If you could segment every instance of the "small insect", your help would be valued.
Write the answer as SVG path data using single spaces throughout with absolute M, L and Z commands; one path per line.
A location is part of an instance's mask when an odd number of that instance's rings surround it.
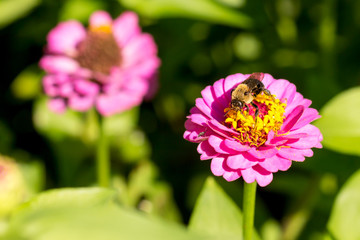
M 205 134 L 207 130 L 207 128 L 204 128 L 206 129 L 198 134 L 198 138 L 203 137 Z
M 264 74 L 262 73 L 253 73 L 245 80 L 235 88 L 231 90 L 231 99 L 230 110 L 240 111 L 243 109 L 244 105 L 249 113 L 249 108 L 248 104 L 251 104 L 255 109 L 255 118 L 258 116 L 259 110 L 258 106 L 253 102 L 254 98 L 262 92 L 268 96 L 272 96 L 269 90 L 265 88 L 264 84 L 261 82 L 264 78 Z

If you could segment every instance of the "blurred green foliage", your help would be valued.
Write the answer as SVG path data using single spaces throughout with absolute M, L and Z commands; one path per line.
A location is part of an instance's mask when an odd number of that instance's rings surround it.
M 0 113 L 0 153 L 16 159 L 25 180 L 29 198 L 35 195 L 34 199 L 22 206 L 9 219 L 0 219 L 0 235 L 6 231 L 8 239 L 23 237 L 27 239 L 64 239 L 65 234 L 72 237 L 83 236 L 93 239 L 106 233 L 109 238 L 139 239 L 139 227 L 146 236 L 186 239 L 216 239 L 225 231 L 230 235 L 241 234 L 241 213 L 231 198 L 240 206 L 242 181 L 228 183 L 222 179 L 207 180 L 200 195 L 200 190 L 210 172 L 209 162 L 200 161 L 195 145 L 182 139 L 185 118 L 203 88 L 218 79 L 233 73 L 269 72 L 276 78 L 284 78 L 296 84 L 298 91 L 313 101 L 312 107 L 318 108 L 323 116 L 316 124 L 323 132 L 325 149 L 315 151 L 314 156 L 303 163 L 294 163 L 290 171 L 275 173 L 273 182 L 267 188 L 258 188 L 258 192 L 255 227 L 261 239 L 327 239 L 358 236 L 354 224 L 360 222 L 359 217 L 353 209 L 358 208 L 357 173 L 342 189 L 333 207 L 338 192 L 350 176 L 360 168 L 359 153 L 359 93 L 360 73 L 358 65 L 360 29 L 360 2 L 353 0 L 340 1 L 332 0 L 313 1 L 287 0 L 265 1 L 233 0 L 117 0 L 104 1 L 66 0 L 62 1 L 4 0 L 0 2 L 0 43 L 3 60 L 0 93 L 2 105 Z M 47 109 L 46 99 L 41 90 L 41 72 L 36 65 L 42 55 L 47 33 L 60 21 L 74 18 L 86 24 L 90 14 L 97 9 L 108 10 L 114 18 L 126 9 L 138 12 L 143 30 L 152 34 L 157 42 L 162 63 L 160 71 L 160 87 L 155 99 L 127 112 L 107 119 L 105 125 L 111 141 L 112 178 L 113 192 L 94 188 L 53 190 L 36 195 L 42 190 L 62 187 L 88 187 L 95 184 L 94 148 L 97 131 L 94 112 L 82 114 L 69 111 L 62 115 L 56 115 Z M 189 228 L 195 231 L 207 229 L 201 221 L 204 217 L 212 227 L 206 234 L 188 232 L 181 224 L 190 223 Z M 134 208 L 151 216 L 140 215 Z
M 85 238 L 90 240 L 103 239 L 187 239 L 222 239 L 219 237 L 210 235 L 205 232 L 188 230 L 183 226 L 166 222 L 158 218 L 150 218 L 132 210 L 120 207 L 115 202 L 115 192 L 110 190 L 98 188 L 80 188 L 72 189 L 68 189 L 52 190 L 41 194 L 22 206 L 15 212 L 10 220 L 4 239 L 74 239 Z
M 14 21 L 17 19 L 22 17 L 35 7 L 40 3 L 40 0 L 4 0 L 0 2 L 0 28 L 1 28 Z
M 329 148 L 344 153 L 360 155 L 360 150 L 359 146 L 360 138 L 360 127 L 359 123 L 360 115 L 360 87 L 356 87 L 345 91 L 336 96 L 324 106 L 321 112 L 322 118 L 317 122 L 317 126 L 321 129 L 324 136 L 324 145 Z
M 337 197 L 331 213 L 330 219 L 328 224 L 328 228 L 332 236 L 336 239 L 342 239 L 347 240 L 360 238 L 360 229 L 356 226 L 360 218 L 360 193 L 359 189 L 360 179 L 360 169 L 356 172 L 355 172 L 341 190 Z

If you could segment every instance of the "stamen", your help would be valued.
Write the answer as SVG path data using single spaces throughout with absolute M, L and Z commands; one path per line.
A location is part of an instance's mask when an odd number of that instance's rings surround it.
M 255 108 L 249 104 L 249 111 L 247 111 L 245 107 L 240 111 L 233 110 L 230 107 L 225 109 L 224 110 L 226 118 L 224 122 L 224 125 L 236 131 L 238 134 L 234 135 L 233 137 L 242 143 L 251 146 L 259 147 L 265 143 L 269 132 L 272 131 L 277 135 L 277 133 L 280 129 L 283 123 L 284 119 L 284 115 L 286 104 L 275 98 L 275 95 L 269 96 L 265 94 L 260 94 L 255 98 L 253 102 L 258 106 L 259 110 L 258 116 L 254 120 L 255 116 Z

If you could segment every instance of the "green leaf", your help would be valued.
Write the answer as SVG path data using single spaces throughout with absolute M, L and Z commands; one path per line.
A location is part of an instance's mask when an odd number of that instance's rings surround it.
M 224 6 L 212 0 L 118 0 L 127 8 L 132 9 L 143 15 L 154 18 L 182 17 L 201 20 L 228 25 L 236 27 L 247 28 L 251 27 L 252 23 L 251 19 L 243 13 Z
M 240 210 L 236 205 L 217 184 L 213 178 L 209 177 L 206 181 L 198 199 L 197 199 L 195 207 L 189 223 L 189 229 L 203 232 L 215 236 L 221 237 L 224 239 L 239 239 L 239 236 L 242 236 L 242 214 Z
M 314 124 L 319 127 L 324 137 L 323 143 L 325 147 L 343 153 L 352 154 L 360 156 L 360 126 L 359 122 L 360 116 L 360 87 L 356 87 L 345 91 L 336 96 L 323 107 L 319 113 L 323 116 Z
M 335 201 L 330 217 L 328 224 L 328 229 L 332 235 L 335 239 L 350 240 L 360 239 L 360 230 L 359 226 L 360 220 L 360 193 L 359 189 L 360 183 L 360 170 L 358 170 L 345 184 L 338 195 Z
M 56 240 L 65 239 L 70 240 L 85 239 L 89 240 L 106 239 L 125 239 L 129 240 L 146 239 L 150 240 L 165 239 L 182 239 L 197 240 L 214 239 L 207 236 L 186 230 L 183 226 L 176 224 L 171 224 L 154 217 L 148 217 L 135 211 L 123 209 L 114 204 L 106 204 L 112 195 L 112 191 L 98 188 L 64 189 L 55 190 L 42 194 L 27 204 L 28 206 L 19 211 L 12 216 L 8 228 L 5 239 L 47 239 Z
M 265 240 L 274 240 L 281 239 L 282 230 L 280 225 L 276 220 L 270 219 L 265 222 L 262 227 L 261 230 L 262 239 Z
M 9 24 L 17 19 L 22 17 L 24 16 L 32 9 L 40 3 L 40 0 L 4 0 L 0 1 L 0 29 Z
M 36 211 L 41 209 L 43 210 L 57 208 L 62 208 L 73 207 L 80 208 L 90 207 L 107 204 L 112 201 L 115 197 L 115 192 L 111 190 L 103 188 L 94 187 L 90 188 L 65 188 L 59 189 L 49 190 L 40 194 L 35 197 L 30 201 L 22 205 L 18 210 L 17 215 L 25 215 L 29 212 Z
M 166 219 L 174 221 L 180 221 L 180 214 L 178 209 L 173 198 L 171 188 L 167 183 L 163 182 L 158 179 L 158 170 L 152 162 L 148 161 L 141 161 L 130 173 L 128 179 L 128 189 L 127 193 L 128 197 L 128 201 L 131 206 L 136 206 L 141 210 L 151 215 L 160 216 Z
M 101 1 L 90 0 L 86 1 L 82 0 L 68 0 L 64 3 L 63 7 L 60 12 L 60 20 L 63 21 L 71 19 L 75 19 L 80 21 L 83 22 L 87 22 L 90 15 L 95 11 L 104 8 L 105 2 Z
M 41 75 L 37 66 L 30 66 L 21 72 L 14 80 L 11 85 L 11 89 L 14 95 L 15 96 L 20 99 L 27 100 L 31 99 L 38 95 L 41 91 L 41 85 L 40 83 L 41 79 Z
M 69 110 L 62 114 L 58 114 L 53 112 L 48 108 L 47 103 L 47 97 L 42 97 L 35 102 L 33 116 L 35 126 L 38 131 L 50 138 L 57 140 L 62 139 L 67 136 L 75 137 L 78 138 L 83 133 L 84 129 L 84 125 L 81 117 L 81 113 Z
M 33 161 L 19 163 L 19 166 L 22 173 L 24 177 L 26 186 L 28 191 L 30 195 L 31 196 L 39 192 L 44 188 L 45 182 L 45 170 L 43 165 L 40 161 L 36 161 L 32 160 Z
M 124 112 L 123 112 L 119 114 L 115 114 L 104 119 L 105 123 L 105 130 L 108 136 L 113 137 L 117 137 L 120 135 L 127 136 L 133 131 L 137 124 L 139 116 L 139 109 L 140 108 L 136 107 Z
M 134 206 L 146 192 L 150 190 L 153 186 L 154 180 L 157 175 L 157 171 L 153 165 L 149 162 L 140 162 L 138 166 L 130 172 L 129 176 L 128 191 L 129 197 L 132 205 Z

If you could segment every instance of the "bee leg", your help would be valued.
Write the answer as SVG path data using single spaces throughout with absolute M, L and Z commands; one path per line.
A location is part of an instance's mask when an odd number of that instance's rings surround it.
M 268 89 L 264 89 L 263 91 L 266 95 L 271 96 L 273 101 L 275 101 L 275 98 L 274 97 Z
M 244 104 L 248 113 L 249 113 L 249 108 L 247 104 Z
M 224 115 L 225 118 L 231 110 L 233 110 L 235 109 L 230 107 L 229 110 L 226 111 Z
M 257 105 L 255 103 L 251 102 L 251 104 L 255 109 L 255 127 L 257 124 L 257 117 L 259 113 L 259 109 Z
M 255 109 L 255 119 L 256 119 L 259 113 L 259 109 L 257 105 L 255 103 L 251 102 L 251 104 Z
M 239 109 L 240 113 L 244 116 L 243 109 L 244 105 L 246 108 L 248 112 L 249 110 L 249 109 L 247 105 L 248 104 L 242 103 L 244 102 L 239 102 L 239 106 L 240 104 Z

